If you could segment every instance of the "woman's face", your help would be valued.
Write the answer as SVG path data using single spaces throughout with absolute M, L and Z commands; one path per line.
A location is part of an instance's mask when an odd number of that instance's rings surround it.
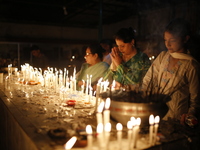
M 93 64 L 94 64 L 96 58 L 94 54 L 92 54 L 90 49 L 89 46 L 86 50 L 86 52 L 85 57 L 84 57 L 87 63 L 92 65 Z
M 166 48 L 167 48 L 170 53 L 179 52 L 179 53 L 184 52 L 184 42 L 181 37 L 175 36 L 172 34 L 166 31 L 164 34 L 164 39 Z
M 123 55 L 127 55 L 131 54 L 133 49 L 132 48 L 134 43 L 130 42 L 131 43 L 125 43 L 121 40 L 117 39 L 115 39 L 116 45 L 118 46 L 119 50 Z

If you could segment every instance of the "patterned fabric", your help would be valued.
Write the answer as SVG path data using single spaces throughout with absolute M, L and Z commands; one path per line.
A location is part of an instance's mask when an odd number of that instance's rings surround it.
M 138 51 L 136 55 L 131 58 L 131 59 L 126 62 L 124 62 L 117 67 L 115 71 L 113 71 L 110 67 L 105 77 L 104 76 L 104 80 L 109 80 L 109 82 L 113 82 L 111 81 L 114 80 L 122 84 L 123 85 L 128 85 L 139 84 L 142 80 L 142 79 L 150 66 L 150 64 L 151 64 L 147 55 L 146 54 L 139 51 Z
M 143 80 L 143 89 L 148 91 L 151 90 L 153 94 L 162 94 L 170 96 L 171 99 L 167 103 L 169 109 L 167 113 L 164 117 L 163 119 L 166 120 L 170 117 L 170 118 L 177 119 L 179 120 L 181 115 L 184 114 L 191 114 L 196 115 L 198 111 L 199 109 L 200 111 L 200 67 L 198 62 L 194 59 L 189 59 L 184 58 L 182 59 L 180 55 L 179 58 L 180 59 L 172 70 L 167 70 L 167 69 L 169 62 L 170 53 L 163 50 L 153 63 L 146 74 Z M 187 57 L 191 58 L 191 56 Z M 158 90 L 153 90 L 156 89 Z

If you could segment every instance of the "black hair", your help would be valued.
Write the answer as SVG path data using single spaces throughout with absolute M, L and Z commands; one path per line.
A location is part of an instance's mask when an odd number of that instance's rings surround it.
M 165 32 L 168 32 L 174 35 L 175 36 L 181 37 L 182 39 L 186 39 L 184 38 L 188 35 L 190 36 L 191 33 L 190 26 L 189 22 L 185 20 L 182 18 L 177 18 L 171 21 L 170 22 L 166 27 L 165 30 Z
M 87 47 L 90 48 L 92 54 L 98 54 L 98 56 L 102 61 L 103 59 L 103 53 L 106 51 L 98 44 L 92 44 Z
M 32 45 L 30 49 L 31 51 L 35 50 L 39 50 L 39 46 L 35 45 Z
M 132 27 L 128 27 L 130 28 L 123 28 L 119 29 L 117 33 L 114 35 L 114 39 L 118 39 L 123 41 L 125 43 L 130 43 L 134 38 L 135 40 L 135 29 L 134 31 Z

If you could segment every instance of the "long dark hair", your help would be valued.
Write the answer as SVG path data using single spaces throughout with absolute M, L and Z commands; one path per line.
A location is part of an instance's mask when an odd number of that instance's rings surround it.
M 90 48 L 92 54 L 97 54 L 101 61 L 102 59 L 103 61 L 103 53 L 106 51 L 99 45 L 101 44 L 92 44 L 87 47 Z

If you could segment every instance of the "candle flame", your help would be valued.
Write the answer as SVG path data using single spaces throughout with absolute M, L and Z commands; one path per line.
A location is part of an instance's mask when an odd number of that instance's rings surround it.
M 101 123 L 100 122 L 97 126 L 97 133 L 102 133 L 103 131 L 103 124 Z
M 68 150 L 70 150 L 73 146 L 75 143 L 77 139 L 77 137 L 73 136 L 65 145 L 65 149 Z
M 156 116 L 154 121 L 156 122 L 154 123 L 159 123 L 160 119 L 160 117 L 158 116 Z
M 119 132 L 120 129 L 120 132 L 123 128 L 122 124 L 121 123 L 117 123 L 116 128 Z
M 127 122 L 127 127 L 128 129 L 132 129 L 132 122 L 130 121 Z
M 149 118 L 149 123 L 150 125 L 154 124 L 154 116 L 151 114 Z
M 88 134 L 92 134 L 92 129 L 91 125 L 87 125 L 86 128 L 87 135 Z
M 98 81 L 98 85 L 102 82 L 103 78 L 101 77 Z
M 100 113 L 103 111 L 104 104 L 104 101 L 102 101 L 99 105 L 97 110 L 99 114 Z
M 135 117 L 131 117 L 132 126 L 133 128 L 136 124 L 136 120 Z
M 112 131 L 111 130 L 111 123 L 106 123 L 105 127 L 105 131 L 108 132 Z
M 110 98 L 107 98 L 105 104 L 105 109 L 109 109 L 110 105 Z
M 141 120 L 142 119 L 138 118 L 136 120 L 136 125 L 140 126 L 139 125 L 141 124 Z

